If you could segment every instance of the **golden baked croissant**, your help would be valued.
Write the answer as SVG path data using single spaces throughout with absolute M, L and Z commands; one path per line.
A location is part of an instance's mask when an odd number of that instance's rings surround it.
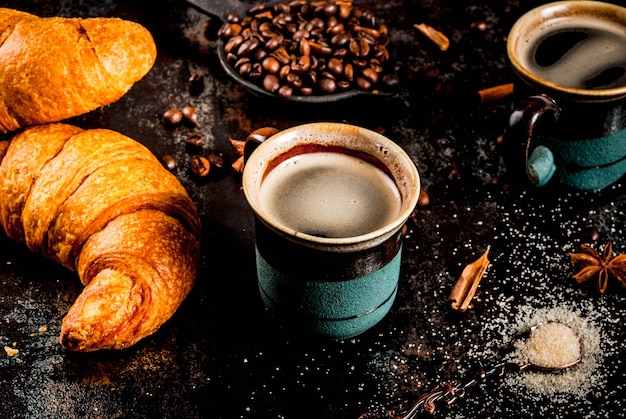
M 84 130 L 71 125 L 58 123 L 27 128 L 8 141 L 0 141 L 0 223 L 9 237 L 77 272 L 85 288 L 64 318 L 61 333 L 61 344 L 69 350 L 82 351 L 126 348 L 154 332 L 173 315 L 194 284 L 199 257 L 200 221 L 195 207 L 183 186 L 146 147 L 119 133 L 105 129 Z
M 146 75 L 154 63 L 156 56 L 156 47 L 150 32 L 137 23 L 116 18 L 63 18 L 57 17 L 41 18 L 31 14 L 7 8 L 0 8 L 0 132 L 14 131 L 27 126 L 59 121 L 83 114 L 114 102 L 123 96 L 135 83 Z

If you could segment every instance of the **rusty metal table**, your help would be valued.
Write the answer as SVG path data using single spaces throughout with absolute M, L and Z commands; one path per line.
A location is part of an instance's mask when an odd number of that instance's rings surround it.
M 568 254 L 584 242 L 599 248 L 610 239 L 618 252 L 626 251 L 626 197 L 622 181 L 600 192 L 575 192 L 553 185 L 533 190 L 508 173 L 497 140 L 505 125 L 512 97 L 481 104 L 477 90 L 514 81 L 505 53 L 506 34 L 517 17 L 542 2 L 514 0 L 474 0 L 456 3 L 439 0 L 354 0 L 384 22 L 390 28 L 393 63 L 402 83 L 395 95 L 317 106 L 297 106 L 254 97 L 228 78 L 218 63 L 215 47 L 220 22 L 179 1 L 5 0 L 2 5 L 46 16 L 115 16 L 140 22 L 152 31 L 158 47 L 158 58 L 151 72 L 117 103 L 69 121 L 84 128 L 106 126 L 144 143 L 159 157 L 172 154 L 179 163 L 173 171 L 189 191 L 200 212 L 204 228 L 202 262 L 196 287 L 175 315 L 157 333 L 126 351 L 83 354 L 65 353 L 58 342 L 61 319 L 82 288 L 75 274 L 31 253 L 0 235 L 0 345 L 19 348 L 18 356 L 0 355 L 0 414 L 4 417 L 29 418 L 127 417 L 242 418 L 356 418 L 366 410 L 382 414 L 388 409 L 408 407 L 418 396 L 443 381 L 469 377 L 478 367 L 492 365 L 504 332 L 528 310 L 565 306 L 580 313 L 600 330 L 602 350 L 593 373 L 593 385 L 584 396 L 534 397 L 503 379 L 489 379 L 468 390 L 465 398 L 449 406 L 438 406 L 433 417 L 583 417 L 617 417 L 625 412 L 626 369 L 624 355 L 626 294 L 616 281 L 602 297 L 592 284 L 575 284 Z M 255 284 L 253 218 L 240 189 L 240 178 L 229 166 L 237 157 L 228 139 L 244 139 L 249 132 L 264 125 L 281 128 L 318 120 L 344 121 L 378 130 L 402 146 L 415 161 L 431 203 L 418 207 L 408 224 L 399 294 L 389 315 L 373 329 L 355 339 L 322 342 L 289 333 L 275 324 L 263 308 Z M 470 308 L 464 314 L 451 310 L 447 297 L 462 269 L 489 247 L 491 264 Z M 185 140 L 193 130 L 187 127 L 168 128 L 160 117 L 167 108 L 194 105 L 199 115 L 198 129 L 207 140 L 201 151 L 186 147 Z M 213 152 L 223 155 L 227 165 L 201 181 L 189 172 L 188 161 L 197 154 Z M 423 22 L 439 29 L 450 38 L 451 47 L 442 53 L 412 26 Z M 190 90 L 190 75 L 204 74 L 204 88 L 199 92 Z

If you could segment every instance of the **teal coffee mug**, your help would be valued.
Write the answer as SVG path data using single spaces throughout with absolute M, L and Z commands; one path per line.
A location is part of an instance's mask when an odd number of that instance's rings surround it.
M 508 163 L 512 171 L 518 173 L 535 186 L 543 186 L 553 179 L 576 190 L 599 190 L 619 180 L 626 172 L 626 8 L 604 2 L 572 0 L 549 3 L 531 10 L 518 19 L 511 29 L 507 41 L 507 53 L 513 69 L 520 79 L 516 87 L 517 100 L 504 133 L 503 142 L 508 152 Z
M 416 168 L 409 156 L 391 140 L 373 131 L 348 124 L 320 122 L 296 126 L 276 133 L 258 145 L 247 157 L 243 174 L 243 191 L 255 217 L 256 265 L 259 291 L 265 305 L 279 321 L 311 334 L 336 339 L 348 338 L 361 334 L 375 325 L 389 312 L 397 293 L 400 273 L 403 227 L 416 206 L 420 187 L 420 179 Z

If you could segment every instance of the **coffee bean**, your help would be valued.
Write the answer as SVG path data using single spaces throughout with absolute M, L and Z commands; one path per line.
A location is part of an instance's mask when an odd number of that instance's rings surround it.
M 339 3 L 338 17 L 341 19 L 346 20 L 350 17 L 351 11 L 351 7 L 350 5 L 345 3 L 341 3 L 340 5 Z
M 210 164 L 210 166 L 220 169 L 224 167 L 225 161 L 223 157 L 219 155 L 214 153 L 210 153 L 207 157 L 208 160 Z
M 320 11 L 328 16 L 330 16 L 334 15 L 337 11 L 337 5 L 334 3 L 330 2 L 323 5 L 319 6 L 317 10 L 315 11 Z
M 363 77 L 359 77 L 361 76 L 357 77 L 356 82 L 357 87 L 361 89 L 362 90 L 368 90 L 371 88 L 372 84 L 370 81 Z
M 240 34 L 242 30 L 242 29 L 241 25 L 235 22 L 231 23 L 228 23 L 222 26 L 218 32 L 218 36 L 229 37 L 236 36 Z
M 352 38 L 349 43 L 349 49 L 352 54 L 356 57 L 361 58 L 365 57 L 369 54 L 370 50 L 370 46 L 368 42 L 362 38 L 358 39 Z
M 186 143 L 197 147 L 201 147 L 203 145 L 204 141 L 203 135 L 199 132 L 196 132 L 189 136 L 185 141 Z
M 304 29 L 299 29 L 293 34 L 292 39 L 294 41 L 300 41 L 303 39 L 307 39 L 310 37 L 310 33 L 308 30 Z
M 303 73 L 308 71 L 311 67 L 311 60 L 310 56 L 307 55 L 303 56 L 297 57 L 297 59 L 291 63 L 291 71 L 295 72 L 296 73 Z
M 300 94 L 303 96 L 310 96 L 312 95 L 314 90 L 313 87 L 309 86 L 304 86 L 300 88 Z
M 352 64 L 350 63 L 349 63 L 345 65 L 343 69 L 343 73 L 345 78 L 348 82 L 352 82 L 354 79 L 354 68 Z
M 302 56 L 310 56 L 311 52 L 311 45 L 309 41 L 305 38 L 300 40 L 299 45 L 299 49 L 301 57 Z
M 259 79 L 263 76 L 263 71 L 262 64 L 258 63 L 253 63 L 250 72 L 248 73 L 250 78 L 253 79 Z
M 350 41 L 351 37 L 349 33 L 345 32 L 341 32 L 336 34 L 331 38 L 331 45 L 332 45 L 336 47 L 342 47 L 348 45 Z
M 277 92 L 279 90 L 280 86 L 280 80 L 275 75 L 271 74 L 267 74 L 263 79 L 263 88 L 267 91 L 273 93 Z
M 286 82 L 291 86 L 297 88 L 301 88 L 302 86 L 302 80 L 297 74 L 293 73 L 287 73 L 285 77 Z
M 290 64 L 291 58 L 285 47 L 281 46 L 274 50 L 271 54 L 274 57 L 278 60 L 281 64 L 286 65 Z
M 182 121 L 183 117 L 183 113 L 178 109 L 173 108 L 168 110 L 163 114 L 163 118 L 169 123 L 174 125 L 179 123 Z
M 372 68 L 371 67 L 363 69 L 362 74 L 365 79 L 372 83 L 377 83 L 378 79 L 378 73 Z
M 349 89 L 350 87 L 350 83 L 346 80 L 338 80 L 340 81 L 336 81 L 337 89 L 338 90 L 345 91 Z
M 167 169 L 171 170 L 175 169 L 177 164 L 176 160 L 173 156 L 169 155 L 165 155 L 162 160 L 164 165 Z
M 241 75 L 261 85 L 265 90 L 285 97 L 293 95 L 329 94 L 339 90 L 354 88 L 365 90 L 375 89 L 382 77 L 383 83 L 387 74 L 383 67 L 389 56 L 387 46 L 389 39 L 387 26 L 378 23 L 372 13 L 364 9 L 354 7 L 349 2 L 292 0 L 272 5 L 260 3 L 249 10 L 244 18 L 232 13 L 217 34 L 225 41 L 224 49 L 228 62 Z M 385 83 L 385 87 L 395 87 L 394 83 Z M 388 80 L 399 81 L 396 76 Z
M 263 60 L 262 63 L 262 68 L 269 73 L 277 73 L 280 69 L 281 66 L 279 61 L 274 57 L 269 56 Z
M 331 26 L 330 22 L 329 25 L 326 31 L 327 34 L 332 36 L 344 33 L 344 28 L 345 28 L 343 23 L 334 22 Z
M 239 35 L 238 35 L 228 38 L 228 42 L 225 44 L 224 49 L 225 52 L 228 53 L 234 52 L 243 42 L 244 40 L 243 36 Z
M 199 177 L 203 177 L 207 176 L 210 171 L 210 164 L 209 160 L 205 157 L 195 157 L 190 162 L 190 168 L 193 173 Z
M 237 49 L 237 55 L 240 56 L 246 56 L 250 54 L 259 47 L 260 43 L 258 39 L 254 37 L 252 37 L 247 39 L 240 44 Z
M 235 23 L 240 22 L 241 18 L 240 17 L 237 13 L 233 12 L 232 12 L 228 14 L 227 19 L 228 22 Z
M 279 79 L 286 79 L 290 74 L 294 74 L 295 76 L 295 73 L 291 73 L 291 66 L 289 65 L 284 65 L 280 68 L 279 73 Z
M 320 56 L 328 56 L 332 54 L 333 50 L 330 46 L 322 44 L 323 43 L 313 42 L 309 42 L 310 47 L 313 52 Z
M 324 93 L 329 93 L 327 94 L 333 93 L 336 91 L 337 87 L 336 81 L 329 77 L 324 77 L 319 81 L 318 86 L 320 90 Z
M 197 125 L 198 119 L 198 117 L 195 108 L 191 106 L 186 106 L 184 107 L 183 107 L 181 112 L 183 116 L 186 120 L 194 125 Z
M 329 70 L 333 73 L 336 74 L 342 74 L 343 72 L 343 64 L 341 60 L 338 58 L 334 57 L 329 60 L 327 65 Z
M 273 50 L 277 48 L 283 43 L 284 39 L 284 35 L 280 34 L 272 34 L 269 40 L 266 42 L 265 46 L 267 50 Z
M 291 86 L 287 85 L 283 85 L 278 89 L 278 93 L 280 97 L 290 97 L 293 93 L 293 89 Z
M 252 70 L 253 66 L 248 57 L 245 57 L 239 60 L 238 60 L 236 64 L 235 63 L 235 68 L 241 76 L 249 76 Z

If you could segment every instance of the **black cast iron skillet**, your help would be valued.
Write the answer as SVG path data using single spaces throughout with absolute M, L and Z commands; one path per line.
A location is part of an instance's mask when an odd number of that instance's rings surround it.
M 392 93 L 378 90 L 372 91 L 353 89 L 331 94 L 303 96 L 299 95 L 294 95 L 287 97 L 282 97 L 278 95 L 267 91 L 260 86 L 244 78 L 229 65 L 226 58 L 223 39 L 218 39 L 217 48 L 218 57 L 223 68 L 230 77 L 258 96 L 265 97 L 278 98 L 283 100 L 304 103 L 328 103 L 340 101 L 360 96 L 388 96 Z M 251 6 L 243 3 L 238 0 L 187 0 L 185 1 L 201 12 L 207 14 L 217 17 L 225 23 L 230 13 L 236 13 L 244 17 Z

